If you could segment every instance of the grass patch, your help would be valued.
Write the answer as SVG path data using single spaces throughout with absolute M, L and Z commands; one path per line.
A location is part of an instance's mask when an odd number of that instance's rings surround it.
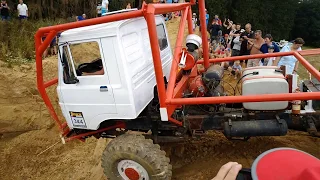
M 312 65 L 317 69 L 320 71 L 320 55 L 315 55 L 313 56 L 305 56 L 304 58 Z M 298 73 L 300 77 L 301 80 L 309 79 L 309 75 L 307 70 L 300 64 L 299 63 Z M 311 49 L 315 49 L 316 47 L 307 46 L 303 46 L 302 49 L 305 50 Z
M 63 20 L 52 21 L 50 20 L 43 20 L 33 21 L 29 20 L 20 22 L 19 20 L 12 20 L 8 22 L 0 21 L 0 60 L 6 62 L 10 66 L 14 64 L 20 64 L 29 62 L 33 62 L 35 58 L 35 54 L 34 35 L 39 28 L 62 23 L 67 21 Z

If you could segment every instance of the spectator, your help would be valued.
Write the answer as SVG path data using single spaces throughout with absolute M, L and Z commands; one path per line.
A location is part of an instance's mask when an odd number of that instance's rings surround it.
M 277 57 L 273 64 L 274 65 L 279 67 L 283 65 L 286 66 L 286 74 L 292 74 L 296 73 L 298 68 L 299 62 L 293 55 L 291 56 L 289 56 Z M 294 43 L 289 43 L 285 46 L 282 48 L 280 52 L 281 52 L 299 51 L 303 49 L 301 48 L 305 42 L 304 41 L 302 38 L 297 38 L 292 42 Z
M 210 39 L 208 39 L 208 43 L 209 51 L 208 50 L 209 54 L 210 57 L 210 52 L 211 54 L 213 50 L 212 49 L 213 47 L 210 42 Z M 203 58 L 203 46 L 201 45 L 199 49 L 199 57 L 202 58 Z
M 240 34 L 241 29 L 241 25 L 242 24 L 238 23 L 236 25 L 236 32 L 234 32 Z
M 267 57 L 269 58 L 265 58 L 262 60 L 261 61 L 260 65 L 263 66 L 272 66 L 273 62 L 276 58 L 274 57 Z M 275 48 L 275 46 L 271 45 L 269 46 L 268 47 L 268 53 L 273 53 Z
M 223 56 L 224 58 L 231 57 L 231 49 L 230 48 L 226 48 L 225 51 L 225 52 Z M 222 67 L 226 70 L 227 70 L 230 64 L 230 62 L 222 62 L 221 64 L 221 68 Z
M 266 53 L 270 53 L 269 51 L 269 47 L 273 46 L 272 47 L 273 52 L 278 52 L 280 51 L 279 47 L 276 43 L 271 40 L 273 39 L 271 35 L 272 34 L 266 34 L 265 39 L 265 44 L 262 45 L 260 49 L 261 52 L 265 54 Z M 264 63 L 264 58 L 262 58 L 261 61 L 261 63 L 266 65 L 266 63 Z
M 205 9 L 206 17 L 206 28 L 209 29 L 208 25 L 209 21 L 209 16 L 210 16 L 207 11 L 207 9 Z M 199 21 L 199 30 L 201 33 L 201 26 Z
M 109 1 L 107 0 L 102 0 L 101 15 L 103 16 L 107 15 L 108 11 L 108 9 Z
M 248 50 L 250 51 L 250 55 L 257 54 L 261 54 L 262 52 L 261 53 L 260 49 L 264 42 L 264 39 L 262 37 L 262 32 L 261 30 L 257 30 L 256 32 L 255 30 L 255 38 L 253 41 L 252 39 L 248 39 Z M 247 67 L 252 67 L 259 66 L 260 61 L 261 59 L 259 58 L 257 59 L 252 59 L 248 60 Z
M 100 5 L 99 3 L 97 6 L 97 17 L 101 17 L 102 7 L 101 3 Z
M 242 67 L 239 60 L 237 61 L 235 61 L 233 65 L 232 64 L 232 68 L 230 65 L 228 69 L 231 73 L 231 74 L 235 76 L 234 80 L 235 79 L 242 77 Z
M 231 30 L 233 23 L 233 21 L 228 20 L 230 19 L 227 20 L 225 19 L 223 25 L 226 29 L 225 33 L 228 34 L 229 34 L 232 29 Z M 229 23 L 227 24 L 226 25 L 226 21 Z
M 219 25 L 222 26 L 222 24 L 221 20 L 220 20 L 218 15 L 215 15 L 215 20 L 217 20 Z
M 245 25 L 245 32 L 240 35 L 240 40 L 242 41 L 241 46 L 240 54 L 241 56 L 244 55 L 250 55 L 250 50 L 248 50 L 248 41 L 249 39 L 253 39 L 254 37 L 254 33 L 251 29 L 251 23 L 250 25 L 249 23 Z
M 29 18 L 28 17 L 28 9 L 27 5 L 23 3 L 23 0 L 19 0 L 19 3 L 17 7 L 18 12 L 18 16 L 20 20 L 25 19 Z
M 217 40 L 218 33 L 221 29 L 221 25 L 220 27 L 218 20 L 214 19 L 212 24 L 210 28 L 211 37 L 211 41 L 216 40 Z
M 180 1 L 178 0 L 173 0 L 173 3 L 178 3 Z
M 222 45 L 220 45 L 218 50 L 215 51 L 215 55 L 216 57 L 221 58 L 225 57 L 225 47 Z
M 56 44 L 57 40 L 57 35 L 51 42 L 50 44 L 44 52 L 43 54 L 43 58 L 46 58 L 48 54 L 48 50 L 50 49 L 51 53 L 51 55 L 57 55 L 57 45 L 56 47 L 57 43 Z M 46 37 L 47 36 L 43 36 L 42 39 L 42 43 L 45 41 Z
M 217 41 L 220 45 L 224 45 L 225 44 L 223 35 L 222 34 L 222 30 L 219 30 L 218 32 Z
M 229 48 L 229 36 L 230 35 L 226 34 L 225 33 L 224 38 L 223 42 L 222 42 L 225 47 L 225 48 Z
M 233 34 L 235 34 L 237 30 L 236 29 L 236 24 L 232 24 L 231 27 L 230 32 L 227 34 L 229 34 L 228 38 L 229 36 L 228 42 L 231 46 L 231 44 L 233 38 Z
M 131 9 L 131 3 L 129 2 L 126 7 L 126 9 Z
M 195 31 L 197 24 L 197 20 L 196 13 L 193 13 L 192 22 L 193 33 L 194 31 L 195 33 Z
M 234 44 L 234 40 L 238 35 L 239 37 L 241 33 L 244 33 L 239 31 L 241 31 L 241 24 L 237 23 L 236 26 L 236 31 L 233 33 L 230 32 L 231 38 L 232 36 L 231 43 L 231 47 L 230 45 L 231 49 L 233 49 Z
M 6 1 L 7 0 L 2 0 L 1 4 L 0 5 L 1 16 L 2 20 L 7 21 L 5 20 L 9 20 L 9 11 L 10 9 Z
M 172 0 L 166 0 L 166 3 L 172 3 Z
M 217 52 L 219 49 L 220 51 L 220 47 L 216 40 L 213 40 L 211 44 L 212 48 L 210 49 L 212 49 L 211 53 L 213 53 L 213 54 Z
M 210 16 L 207 11 L 207 9 L 205 9 L 206 15 L 206 25 L 208 29 L 208 25 Z
M 234 40 L 233 40 L 232 55 L 233 56 L 239 56 L 240 54 L 241 44 L 242 42 L 240 40 L 240 36 L 235 36 Z M 246 30 L 243 29 L 238 33 L 242 33 Z
M 78 16 L 77 18 L 77 22 L 78 21 L 86 20 L 86 14 L 82 14 L 82 16 Z
M 278 52 L 280 51 L 279 47 L 276 43 L 272 41 L 273 39 L 271 35 L 272 34 L 266 34 L 265 38 L 264 41 L 265 39 L 265 44 L 262 45 L 260 49 L 261 52 L 264 53 L 268 53 L 268 47 L 273 45 L 274 49 L 274 52 Z

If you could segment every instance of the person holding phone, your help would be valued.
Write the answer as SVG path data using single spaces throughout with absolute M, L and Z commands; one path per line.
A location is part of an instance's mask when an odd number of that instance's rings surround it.
M 9 11 L 10 9 L 6 1 L 4 0 L 2 0 L 0 5 L 1 17 L 3 21 L 5 21 L 9 20 Z

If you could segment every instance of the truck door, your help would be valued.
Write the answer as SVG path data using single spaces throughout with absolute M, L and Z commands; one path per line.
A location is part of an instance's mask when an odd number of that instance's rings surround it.
M 63 83 L 60 84 L 60 90 L 62 97 L 65 110 L 65 116 L 69 115 L 69 123 L 71 120 L 73 128 L 79 128 L 94 129 L 97 127 L 90 127 L 90 122 L 101 119 L 97 119 L 109 114 L 116 114 L 117 112 L 114 97 L 113 90 L 110 84 L 109 78 L 108 69 L 113 67 L 106 67 L 102 51 L 100 39 L 92 40 L 85 42 L 69 42 L 61 47 L 60 48 L 60 56 L 63 67 Z

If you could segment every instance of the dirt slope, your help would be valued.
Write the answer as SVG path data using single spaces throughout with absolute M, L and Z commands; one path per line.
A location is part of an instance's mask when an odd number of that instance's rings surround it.
M 32 179 L 51 179 L 55 180 L 66 179 L 105 179 L 100 164 L 100 158 L 103 150 L 107 143 L 107 140 L 90 138 L 84 143 L 76 141 L 63 145 L 61 144 L 58 132 L 36 89 L 35 65 L 31 64 L 23 65 L 19 67 L 8 68 L 2 62 L 0 70 L 0 165 L 0 179 L 7 180 L 15 179 L 19 180 Z M 241 163 L 246 167 L 250 166 L 255 157 L 264 151 L 274 147 L 294 147 L 310 153 L 315 156 L 320 158 L 320 139 L 312 138 L 305 133 L 295 132 L 290 132 L 288 136 L 282 137 L 273 137 L 253 138 L 246 142 L 234 142 L 228 141 L 219 133 L 210 132 L 206 137 L 196 141 L 180 144 L 168 145 L 164 146 L 171 158 L 174 168 L 174 179 L 185 180 L 192 180 L 196 179 L 203 180 L 212 178 L 221 165 L 229 161 L 237 161 Z M 55 57 L 51 57 L 44 60 L 46 79 L 48 79 L 56 76 L 57 69 Z M 178 23 L 174 20 L 167 23 L 172 47 L 177 34 Z M 55 92 L 55 87 L 48 89 L 48 92 L 54 101 L 54 106 L 57 107 Z M 52 145 L 55 145 L 47 151 L 41 154 L 40 153 Z

